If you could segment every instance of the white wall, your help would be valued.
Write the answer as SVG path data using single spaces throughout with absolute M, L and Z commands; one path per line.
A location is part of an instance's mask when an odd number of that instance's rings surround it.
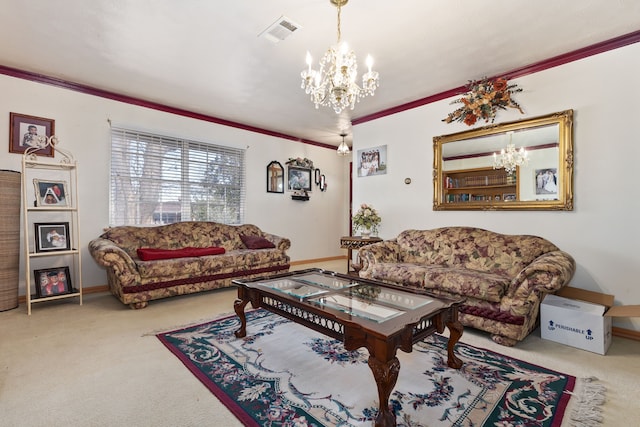
M 513 110 L 499 112 L 498 122 L 517 120 L 574 108 L 575 165 L 574 170 L 575 209 L 569 212 L 540 211 L 534 212 L 432 211 L 433 185 L 432 181 L 433 137 L 469 129 L 463 124 L 446 124 L 440 121 L 455 108 L 445 100 L 354 126 L 354 151 L 387 144 L 388 173 L 354 179 L 354 205 L 364 202 L 373 204 L 383 217 L 379 235 L 390 239 L 406 228 L 429 228 L 452 225 L 479 226 L 500 232 L 537 234 L 549 239 L 575 257 L 579 267 L 571 285 L 616 295 L 616 304 L 640 304 L 640 256 L 636 250 L 640 237 L 640 229 L 636 224 L 640 203 L 636 161 L 640 156 L 640 143 L 636 134 L 640 88 L 636 81 L 640 66 L 639 43 L 514 80 L 524 89 L 516 98 L 525 109 L 525 116 Z M 108 226 L 109 120 L 120 125 L 209 142 L 247 147 L 248 181 L 246 222 L 254 223 L 267 231 L 286 236 L 292 240 L 291 256 L 294 261 L 344 255 L 339 246 L 339 237 L 348 233 L 348 159 L 336 156 L 334 151 L 161 112 L 6 76 L 0 76 L 0 113 L 7 118 L 0 121 L 0 134 L 8 136 L 9 112 L 13 112 L 55 119 L 56 131 L 63 145 L 72 151 L 79 162 L 80 183 L 81 245 L 83 249 L 83 280 L 86 287 L 106 284 L 106 274 L 86 252 L 86 243 Z M 297 156 L 311 158 L 327 177 L 328 192 L 313 191 L 310 202 L 292 201 L 288 195 L 266 193 L 266 165 L 272 160 L 284 161 Z M 9 152 L 7 145 L 0 156 L 0 169 L 20 170 L 21 156 Z M 615 321 L 617 326 L 640 331 L 640 319 Z M 20 294 L 24 294 L 24 274 L 22 270 Z M 405 176 L 413 179 L 410 185 L 403 184 Z
M 433 137 L 469 129 L 464 123 L 446 124 L 440 120 L 457 107 L 450 104 L 451 99 L 434 103 L 354 126 L 354 151 L 386 144 L 388 148 L 388 174 L 353 179 L 354 205 L 364 202 L 370 203 L 379 210 L 383 218 L 379 236 L 385 238 L 395 237 L 400 231 L 410 228 L 424 229 L 452 225 L 477 226 L 508 234 L 533 234 L 545 237 L 576 258 L 577 270 L 572 286 L 616 295 L 616 304 L 640 304 L 640 254 L 637 249 L 640 242 L 640 228 L 637 223 L 640 205 L 640 181 L 637 164 L 640 157 L 640 143 L 638 132 L 640 89 L 637 80 L 640 70 L 640 44 L 634 44 L 511 81 L 525 89 L 515 97 L 526 113 L 522 115 L 515 110 L 499 111 L 496 123 L 539 116 L 568 109 L 574 109 L 574 210 L 566 212 L 542 211 L 530 212 L 436 211 L 432 211 L 433 191 L 432 175 L 433 159 Z M 640 331 L 640 319 L 623 319 L 613 322 L 617 326 Z M 405 176 L 413 179 L 410 185 L 403 184 Z
M 254 223 L 268 232 L 288 237 L 293 242 L 289 253 L 293 261 L 332 257 L 344 255 L 344 251 L 340 249 L 339 238 L 347 232 L 348 223 L 348 158 L 337 156 L 335 150 L 313 146 L 175 115 L 7 76 L 0 76 L 0 116 L 4 115 L 5 120 L 0 120 L 0 134 L 5 135 L 8 142 L 10 112 L 55 119 L 55 134 L 60 138 L 60 145 L 70 150 L 78 161 L 80 230 L 83 265 L 83 287 L 106 285 L 106 273 L 91 257 L 86 249 L 88 241 L 98 236 L 109 224 L 108 211 L 110 143 L 110 121 L 117 125 L 205 142 L 247 148 L 247 190 L 245 223 Z M 320 192 L 315 185 L 308 202 L 293 201 L 288 193 L 266 193 L 266 166 L 272 159 L 284 164 L 290 157 L 307 157 L 327 176 L 328 191 Z M 21 170 L 21 155 L 8 152 L 8 143 L 0 156 L 0 169 Z M 24 295 L 23 251 L 21 247 L 20 295 Z

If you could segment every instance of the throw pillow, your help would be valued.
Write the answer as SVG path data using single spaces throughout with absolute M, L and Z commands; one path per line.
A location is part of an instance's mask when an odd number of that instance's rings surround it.
M 168 249 L 146 248 L 140 248 L 136 250 L 139 258 L 144 261 L 189 257 L 196 257 L 210 255 L 217 255 L 226 253 L 224 247 L 208 247 L 202 248 L 187 247 L 173 250 Z
M 248 249 L 256 249 L 275 248 L 274 244 L 268 240 L 262 237 L 258 236 L 254 236 L 240 235 L 240 237 L 243 242 Z

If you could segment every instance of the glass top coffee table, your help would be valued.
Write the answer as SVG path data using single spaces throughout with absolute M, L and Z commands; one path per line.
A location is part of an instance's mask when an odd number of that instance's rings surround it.
M 247 322 L 244 310 L 249 301 L 254 308 L 263 308 L 312 329 L 343 342 L 346 350 L 355 350 L 364 346 L 369 352 L 368 362 L 377 385 L 380 404 L 375 426 L 396 426 L 396 420 L 389 407 L 388 400 L 397 380 L 400 367 L 396 354 L 397 349 L 410 353 L 414 344 L 436 332 L 443 333 L 445 326 L 449 329 L 448 354 L 447 365 L 458 370 L 463 364 L 454 354 L 454 349 L 463 332 L 463 328 L 458 319 L 458 306 L 464 301 L 435 296 L 418 289 L 395 286 L 319 269 L 307 269 L 268 277 L 248 280 L 237 279 L 232 281 L 238 288 L 238 298 L 234 304 L 234 309 L 241 321 L 241 328 L 235 332 L 237 338 L 246 337 Z

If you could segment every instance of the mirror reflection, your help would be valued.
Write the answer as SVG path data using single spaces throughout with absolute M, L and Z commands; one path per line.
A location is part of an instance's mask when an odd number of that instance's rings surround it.
M 573 168 L 572 109 L 540 117 L 495 125 L 449 135 L 434 137 L 434 210 L 469 210 L 476 209 L 499 210 L 510 209 L 533 210 L 538 209 L 573 210 L 572 183 Z
M 268 164 L 267 169 L 267 192 L 274 193 L 284 193 L 284 168 L 278 161 L 273 161 Z

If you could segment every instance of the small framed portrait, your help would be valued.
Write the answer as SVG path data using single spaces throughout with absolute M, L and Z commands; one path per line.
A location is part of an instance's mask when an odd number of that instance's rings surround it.
M 534 177 L 536 185 L 535 190 L 535 195 L 557 195 L 558 191 L 558 177 L 557 168 L 546 168 L 544 169 L 536 169 L 534 173 Z
M 35 246 L 36 252 L 64 251 L 71 249 L 69 231 L 69 222 L 60 222 L 58 223 L 35 223 Z
M 512 201 L 516 201 L 517 199 L 517 197 L 515 193 L 504 193 L 502 197 L 503 201 L 507 202 Z
M 38 298 L 54 296 L 72 293 L 73 291 L 71 280 L 69 266 L 61 267 L 37 270 L 34 270 L 36 290 L 36 294 Z
M 64 181 L 57 181 L 34 179 L 35 195 L 36 193 L 35 204 L 36 206 L 45 207 L 68 207 L 70 204 L 67 195 L 67 183 Z
M 48 138 L 55 134 L 55 120 L 21 114 L 10 112 L 9 153 L 23 154 L 30 147 L 40 148 L 32 153 L 39 156 L 54 157 L 54 149 L 52 145 L 46 143 Z
M 288 166 L 288 190 L 293 191 L 297 191 L 304 190 L 308 192 L 312 191 L 312 170 L 309 168 L 305 168 L 292 166 Z
M 387 145 L 359 150 L 357 152 L 357 176 L 362 177 L 385 174 L 387 173 Z

